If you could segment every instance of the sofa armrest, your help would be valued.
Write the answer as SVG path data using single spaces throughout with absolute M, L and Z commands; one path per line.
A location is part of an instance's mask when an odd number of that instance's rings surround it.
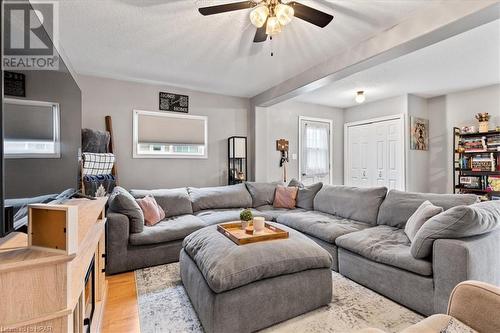
M 448 314 L 462 322 L 475 330 L 479 332 L 500 332 L 500 318 L 498 315 L 498 309 L 500 309 L 500 288 L 494 286 L 486 283 L 475 281 L 467 281 L 461 283 L 455 287 L 450 297 L 450 301 L 448 309 Z
M 434 242 L 433 249 L 434 294 L 434 309 L 436 313 L 446 313 L 449 296 L 456 285 L 463 281 L 470 280 L 478 280 L 496 285 L 500 284 L 500 229 L 486 234 L 472 237 L 457 239 L 439 239 Z
M 130 222 L 128 216 L 115 212 L 108 212 L 107 217 L 107 240 L 106 245 L 107 247 L 106 274 L 113 274 L 121 271 L 121 267 L 125 265 L 127 258 L 127 250 L 129 239 Z

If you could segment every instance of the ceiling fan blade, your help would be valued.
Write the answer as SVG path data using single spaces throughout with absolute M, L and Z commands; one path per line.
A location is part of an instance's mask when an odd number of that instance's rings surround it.
M 256 43 L 258 43 L 266 41 L 268 36 L 266 33 L 266 31 L 267 19 L 266 22 L 262 27 L 257 29 L 256 32 L 253 42 Z
M 294 16 L 298 18 L 320 27 L 323 28 L 327 26 L 332 20 L 333 16 L 329 14 L 323 12 L 294 1 L 287 4 L 292 6 L 294 10 Z
M 257 5 L 255 2 L 251 1 L 243 1 L 241 2 L 232 3 L 226 4 L 213 6 L 198 8 L 199 12 L 204 16 L 217 14 L 226 12 L 239 10 L 251 8 L 255 7 Z

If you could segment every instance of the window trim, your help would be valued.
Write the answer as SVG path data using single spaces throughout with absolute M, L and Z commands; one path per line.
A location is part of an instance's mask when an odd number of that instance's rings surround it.
M 208 117 L 206 116 L 189 115 L 165 112 L 150 111 L 134 109 L 133 112 L 133 119 L 132 123 L 133 129 L 132 141 L 133 149 L 133 159 L 139 159 L 149 158 L 158 159 L 208 159 Z M 171 154 L 144 154 L 138 152 L 138 121 L 139 115 L 146 115 L 163 117 L 191 119 L 200 120 L 204 120 L 204 154 L 202 155 Z
M 34 106 L 46 106 L 52 108 L 53 116 L 53 126 L 54 130 L 53 137 L 54 148 L 55 152 L 53 153 L 30 153 L 12 154 L 7 153 L 4 148 L 4 157 L 7 159 L 26 159 L 30 158 L 35 159 L 57 159 L 61 158 L 60 126 L 60 104 L 53 102 L 41 101 L 29 100 L 13 98 L 5 98 L 3 102 L 6 104 L 12 104 Z M 4 145 L 7 140 L 4 137 Z

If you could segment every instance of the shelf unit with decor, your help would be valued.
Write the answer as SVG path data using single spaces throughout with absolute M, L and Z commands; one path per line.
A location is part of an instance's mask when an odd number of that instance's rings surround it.
M 248 180 L 247 166 L 247 138 L 242 136 L 233 136 L 228 138 L 228 185 L 232 185 L 242 183 Z
M 481 196 L 482 200 L 500 199 L 500 131 L 490 131 L 482 133 L 461 133 L 460 129 L 455 127 L 453 130 L 454 134 L 453 143 L 453 171 L 454 175 L 453 180 L 453 193 L 473 193 Z

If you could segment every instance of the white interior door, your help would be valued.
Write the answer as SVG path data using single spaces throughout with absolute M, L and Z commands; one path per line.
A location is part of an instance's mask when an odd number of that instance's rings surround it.
M 403 118 L 375 121 L 368 123 L 355 124 L 351 126 L 347 124 L 345 139 L 347 139 L 345 156 L 346 160 L 346 172 L 345 185 L 366 187 L 377 186 L 385 186 L 391 189 L 397 189 L 404 190 L 405 186 L 404 181 L 404 154 L 403 131 Z
M 332 148 L 332 120 L 302 117 L 299 117 L 299 178 L 305 185 L 320 182 L 327 184 L 331 184 L 332 174 L 331 166 Z

